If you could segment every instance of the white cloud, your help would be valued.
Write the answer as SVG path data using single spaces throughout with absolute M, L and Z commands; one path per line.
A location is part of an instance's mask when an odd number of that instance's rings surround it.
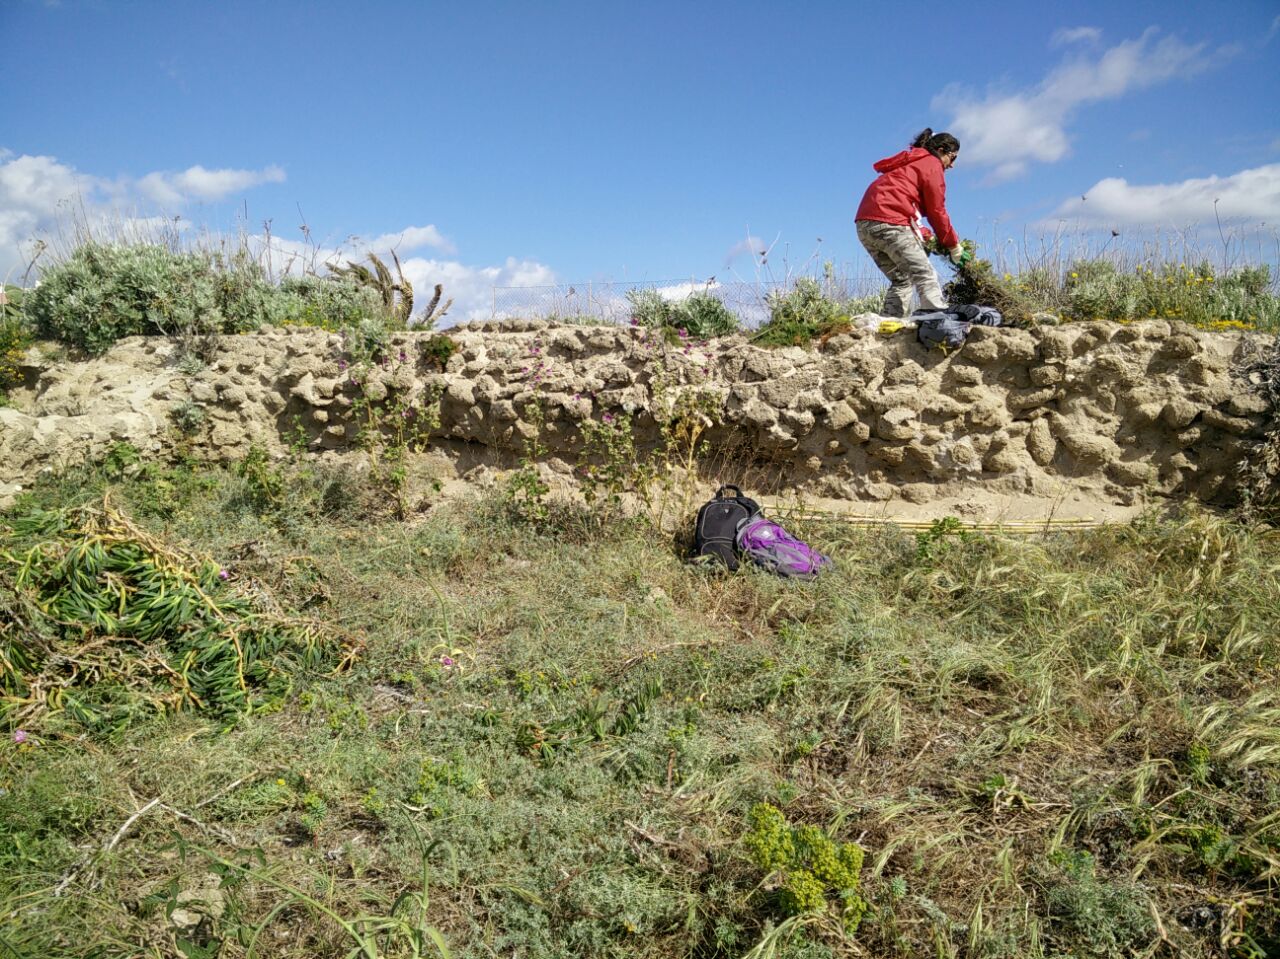
M 1071 147 L 1066 127 L 1078 107 L 1088 103 L 1115 98 L 1180 77 L 1190 76 L 1211 67 L 1215 59 L 1205 54 L 1205 44 L 1188 45 L 1174 37 L 1157 38 L 1156 30 L 1150 28 L 1135 40 L 1124 41 L 1095 56 L 1071 56 L 1049 72 L 1034 89 L 1010 93 L 992 91 L 981 97 L 962 87 L 951 86 L 934 98 L 933 109 L 950 111 L 953 117 L 948 129 L 961 140 L 963 160 L 993 168 L 993 180 L 1004 180 L 1023 174 L 1031 162 L 1054 163 L 1066 156 Z M 1218 51 L 1218 59 L 1228 54 Z
M 489 318 L 494 312 L 494 287 L 550 286 L 557 282 L 556 274 L 550 267 L 532 260 L 509 257 L 501 266 L 470 266 L 454 260 L 438 260 L 415 257 L 402 261 L 405 276 L 414 286 L 416 303 L 419 309 L 427 305 L 436 283 L 443 284 L 442 304 L 451 298 L 454 303 L 444 321 L 445 325 L 465 320 Z
M 139 178 L 108 179 L 83 173 L 51 156 L 17 155 L 0 147 L 0 279 L 19 280 L 40 240 L 52 242 L 56 249 L 86 234 L 127 242 L 156 242 L 194 233 L 193 223 L 173 213 L 193 200 L 213 201 L 263 183 L 283 181 L 284 171 L 272 165 L 261 170 L 210 170 L 198 165 L 179 173 L 153 172 Z M 341 247 L 275 235 L 247 237 L 251 250 L 274 276 L 324 270 L 326 263 L 364 259 L 370 251 L 388 260 L 391 249 L 399 254 L 406 277 L 414 286 L 419 310 L 427 304 L 436 283 L 444 284 L 444 298 L 455 300 L 446 322 L 489 317 L 493 310 L 493 286 L 546 286 L 556 283 L 555 271 L 535 260 L 510 258 L 498 266 L 471 266 L 456 260 L 404 256 L 414 250 L 431 249 L 452 256 L 456 248 L 434 224 L 411 226 L 369 238 L 350 236 Z M 202 248 L 237 243 L 241 240 L 208 233 L 196 241 Z M 157 215 L 157 207 L 170 215 Z
M 1165 184 L 1131 184 L 1123 178 L 1106 178 L 1097 183 L 1083 195 L 1062 203 L 1055 212 L 1055 218 L 1076 220 L 1086 225 L 1108 226 L 1127 225 L 1173 225 L 1178 227 L 1215 222 L 1215 217 L 1236 223 L 1280 222 L 1280 167 L 1279 163 L 1244 170 L 1226 177 L 1212 176 Z
M 42 232 L 48 232 L 55 227 L 59 216 L 70 214 L 76 199 L 101 187 L 101 182 L 93 178 L 80 176 L 74 169 L 48 156 L 15 156 L 9 151 L 0 151 L 0 281 L 20 279 L 19 272 L 25 270 L 35 253 L 34 239 Z
M 1083 42 L 1094 43 L 1101 39 L 1101 31 L 1098 27 L 1083 26 L 1075 28 L 1062 28 L 1056 31 L 1051 39 L 1051 46 L 1064 46 Z
M 29 263 L 40 242 L 60 244 L 64 236 L 102 235 L 124 240 L 153 240 L 163 232 L 181 228 L 173 217 L 150 216 L 158 207 L 171 215 L 193 201 L 213 201 L 263 183 L 284 181 L 285 173 L 279 166 L 269 166 L 260 171 L 223 169 L 213 170 L 197 165 L 179 173 L 155 172 L 136 178 L 112 179 L 86 174 L 48 155 L 18 155 L 0 148 L 0 277 L 13 277 Z
M 704 282 L 690 281 L 659 287 L 656 291 L 665 299 L 671 301 L 682 301 L 695 293 L 718 289 L 721 285 L 712 279 Z
M 347 242 L 351 247 L 375 252 L 396 250 L 398 254 L 427 247 L 451 254 L 457 252 L 454 244 L 443 236 L 434 225 L 408 227 L 397 233 L 388 233 L 366 240 L 360 237 L 353 237 Z
M 223 169 L 209 170 L 198 164 L 178 173 L 166 172 L 148 173 L 137 182 L 137 189 L 146 197 L 162 207 L 171 208 L 181 206 L 190 201 L 216 201 L 262 184 L 285 182 L 285 172 L 280 166 L 272 165 L 259 171 L 251 170 Z

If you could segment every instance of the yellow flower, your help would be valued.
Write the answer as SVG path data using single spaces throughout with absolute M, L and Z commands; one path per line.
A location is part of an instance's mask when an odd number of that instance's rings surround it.
M 278 778 L 275 783 L 280 786 L 284 786 L 287 784 L 283 778 Z
M 1073 278 L 1078 278 L 1078 273 L 1074 272 L 1073 272 L 1069 275 Z

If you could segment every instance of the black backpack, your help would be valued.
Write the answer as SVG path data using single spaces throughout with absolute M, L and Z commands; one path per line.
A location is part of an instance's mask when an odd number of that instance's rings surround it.
M 737 570 L 739 563 L 735 542 L 738 530 L 746 521 L 760 513 L 760 505 L 753 500 L 743 496 L 739 487 L 727 483 L 717 491 L 714 498 L 700 508 L 697 517 L 695 529 L 695 540 L 691 559 L 711 563 L 721 563 L 730 570 Z M 725 496 L 726 491 L 732 491 L 733 495 Z

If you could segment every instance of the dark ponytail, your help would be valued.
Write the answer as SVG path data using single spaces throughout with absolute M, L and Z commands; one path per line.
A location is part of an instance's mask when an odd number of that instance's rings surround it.
M 925 128 L 917 136 L 911 144 L 912 148 L 924 148 L 934 155 L 939 157 L 944 153 L 958 153 L 960 148 L 959 141 L 949 133 L 934 134 L 931 128 Z

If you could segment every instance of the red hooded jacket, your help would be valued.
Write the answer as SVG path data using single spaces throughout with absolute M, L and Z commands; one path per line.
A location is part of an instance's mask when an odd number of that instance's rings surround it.
M 897 225 L 911 225 L 922 212 L 932 226 L 942 247 L 949 249 L 959 245 L 960 240 L 951 223 L 945 207 L 945 178 L 941 160 L 923 148 L 912 148 L 874 163 L 874 169 L 881 174 L 867 189 L 856 214 L 855 220 L 870 220 Z

